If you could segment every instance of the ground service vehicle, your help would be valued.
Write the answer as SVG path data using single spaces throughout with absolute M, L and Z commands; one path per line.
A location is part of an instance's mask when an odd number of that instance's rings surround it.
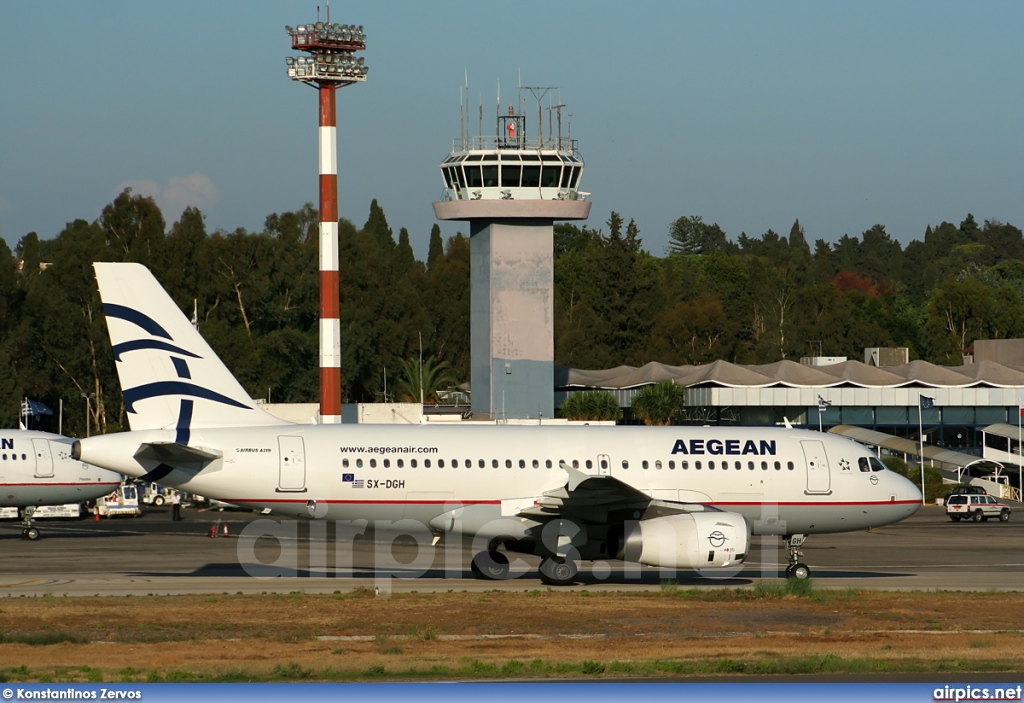
M 946 513 L 953 522 L 969 519 L 975 522 L 987 521 L 991 517 L 997 517 L 1000 521 L 1005 522 L 1009 520 L 1011 512 L 1009 506 L 998 502 L 993 496 L 973 494 L 955 494 L 948 497 L 945 502 Z

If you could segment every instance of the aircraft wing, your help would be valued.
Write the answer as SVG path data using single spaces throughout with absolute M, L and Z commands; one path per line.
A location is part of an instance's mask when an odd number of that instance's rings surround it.
M 586 474 L 562 462 L 559 467 L 568 475 L 564 486 L 544 492 L 531 506 L 519 512 L 518 516 L 536 519 L 547 519 L 559 517 L 573 517 L 588 522 L 606 522 L 609 512 L 632 509 L 645 510 L 652 502 L 652 498 L 647 494 L 611 476 Z

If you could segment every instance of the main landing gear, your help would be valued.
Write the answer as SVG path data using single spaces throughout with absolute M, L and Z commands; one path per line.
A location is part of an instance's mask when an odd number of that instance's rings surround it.
M 22 539 L 33 540 L 31 541 L 37 540 L 40 536 L 40 532 L 33 524 L 32 516 L 35 511 L 35 507 L 26 507 L 23 512 L 23 522 Z
M 509 561 L 506 555 L 493 549 L 489 551 L 476 553 L 471 562 L 471 570 L 475 577 L 490 580 L 506 580 L 509 576 Z
M 788 558 L 788 565 L 785 572 L 787 579 L 805 580 L 810 577 L 810 568 L 798 560 L 804 555 L 800 548 L 805 542 L 806 536 L 802 534 L 784 536 L 784 540 L 787 546 Z
M 571 585 L 575 580 L 578 573 L 578 566 L 575 560 L 556 557 L 547 557 L 541 560 L 539 571 L 540 580 L 546 585 L 559 586 L 564 586 Z

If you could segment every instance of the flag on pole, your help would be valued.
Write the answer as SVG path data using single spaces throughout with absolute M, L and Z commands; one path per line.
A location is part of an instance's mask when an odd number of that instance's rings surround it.
M 819 414 L 823 414 L 826 410 L 827 407 L 831 406 L 832 402 L 829 400 L 824 399 L 821 395 L 818 395 L 818 410 Z
M 23 417 L 38 417 L 42 415 L 53 415 L 53 410 L 41 402 L 25 398 L 22 403 L 22 408 L 21 413 Z
M 935 400 L 933 397 L 922 396 L 920 398 L 920 406 L 921 410 L 924 410 L 933 408 Z
M 1024 418 L 1024 405 L 1019 405 L 1019 417 Z

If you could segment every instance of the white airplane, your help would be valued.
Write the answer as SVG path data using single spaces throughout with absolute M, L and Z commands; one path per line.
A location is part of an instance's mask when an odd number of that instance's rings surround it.
M 438 426 L 297 425 L 283 422 L 259 408 L 144 266 L 127 263 L 94 263 L 131 431 L 79 440 L 73 450 L 75 457 L 128 475 L 244 506 L 296 517 L 337 520 L 418 520 L 438 538 L 474 537 L 473 572 L 480 577 L 507 578 L 510 568 L 505 551 L 538 554 L 542 581 L 555 585 L 574 581 L 580 560 L 619 558 L 668 569 L 734 567 L 748 555 L 751 534 L 778 534 L 788 542 L 788 576 L 806 578 L 811 570 L 798 560 L 805 535 L 861 530 L 902 520 L 920 509 L 921 493 L 909 480 L 890 471 L 865 446 L 837 436 L 803 430 L 757 427 Z
M 73 439 L 61 435 L 29 430 L 0 430 L 0 507 L 17 507 L 23 510 L 23 537 L 34 540 L 40 536 L 39 530 L 33 525 L 32 514 L 40 506 L 85 502 L 105 495 L 120 486 L 122 476 L 71 458 Z

